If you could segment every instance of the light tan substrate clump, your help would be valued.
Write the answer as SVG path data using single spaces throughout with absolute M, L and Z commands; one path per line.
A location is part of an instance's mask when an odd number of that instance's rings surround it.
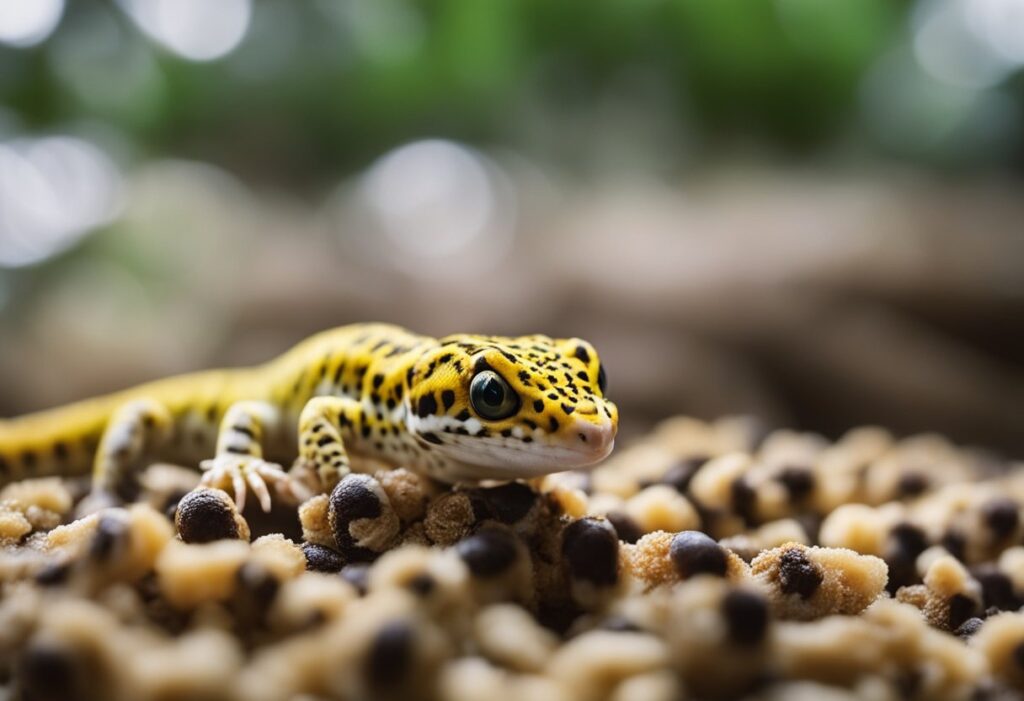
M 1010 469 L 996 476 L 940 436 L 897 439 L 877 427 L 855 430 L 833 443 L 812 435 L 777 430 L 760 440 L 748 421 L 672 419 L 589 474 L 563 474 L 511 485 L 445 488 L 403 469 L 355 473 L 299 507 L 297 519 L 278 530 L 238 512 L 222 493 L 194 489 L 195 474 L 158 464 L 143 475 L 140 501 L 74 520 L 76 487 L 55 477 L 15 483 L 0 491 L 0 690 L 14 698 L 146 700 L 398 699 L 620 701 L 631 699 L 932 699 L 1015 698 L 1024 685 L 1024 477 Z

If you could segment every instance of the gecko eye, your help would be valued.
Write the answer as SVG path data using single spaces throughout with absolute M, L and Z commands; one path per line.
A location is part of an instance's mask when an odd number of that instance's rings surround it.
M 606 394 L 607 383 L 607 379 L 605 371 L 603 365 L 599 365 L 598 371 L 598 375 L 597 380 L 598 386 L 602 394 Z
M 470 387 L 470 398 L 474 411 L 486 420 L 499 420 L 507 418 L 517 412 L 519 407 L 519 397 L 501 376 L 490 370 L 483 370 L 473 378 Z

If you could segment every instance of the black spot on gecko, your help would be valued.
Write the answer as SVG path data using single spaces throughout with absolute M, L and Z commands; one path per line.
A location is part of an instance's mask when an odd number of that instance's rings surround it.
M 527 426 L 532 430 L 536 429 L 538 427 L 537 425 L 533 420 L 523 418 L 523 423 Z
M 20 460 L 27 470 L 32 470 L 36 465 L 37 459 L 35 453 L 31 451 L 26 451 L 22 453 Z
M 378 390 L 383 382 L 384 378 L 383 374 L 378 373 L 374 375 L 372 380 L 373 388 Z
M 556 432 L 559 427 L 559 423 L 554 417 L 550 417 L 549 422 L 549 428 L 551 432 Z
M 335 370 L 333 377 L 333 381 L 335 385 L 339 385 L 341 382 L 341 378 L 345 368 L 345 362 L 343 359 L 339 364 Z
M 429 432 L 419 434 L 422 439 L 430 443 L 437 444 L 443 444 L 443 442 L 436 434 Z
M 562 405 L 561 403 L 561 408 L 566 415 L 570 415 L 574 412 L 575 408 L 575 407 L 567 405 L 563 403 Z
M 585 381 L 583 382 L 589 381 L 589 377 L 585 371 L 579 371 L 576 375 L 580 380 Z
M 442 364 L 446 364 L 451 361 L 453 357 L 451 353 L 446 353 L 438 358 L 438 363 Z
M 233 426 L 232 430 L 236 432 L 244 435 L 251 439 L 254 438 L 254 433 L 249 427 L 245 426 Z
M 456 419 L 463 422 L 467 421 L 471 418 L 471 414 L 467 409 L 463 409 L 460 413 L 456 415 Z
M 543 400 L 536 399 L 533 404 L 535 411 L 539 413 L 543 412 L 544 406 Z
M 508 428 L 501 430 L 501 436 L 508 438 L 512 436 L 512 430 Z
M 62 441 L 57 441 L 53 447 L 54 456 L 59 460 L 62 461 L 66 460 L 68 456 L 68 449 L 66 444 Z M 0 473 L 4 472 L 4 470 L 0 468 Z
M 363 425 L 361 429 L 361 434 L 363 438 L 369 438 L 371 431 L 371 427 L 368 425 Z
M 443 404 L 446 411 L 452 407 L 454 403 L 455 399 L 455 395 L 454 391 L 450 390 L 444 390 L 441 395 Z
M 417 409 L 418 416 L 422 418 L 435 414 L 438 408 L 436 400 L 432 393 L 424 395 L 420 398 Z
M 386 405 L 389 410 L 393 410 L 396 406 L 396 402 L 394 398 L 389 397 L 386 401 Z
M 575 356 L 586 364 L 590 364 L 590 356 L 587 350 L 582 346 L 577 346 L 575 352 Z
M 334 440 L 331 436 L 327 435 L 323 435 L 315 442 L 319 447 L 323 447 L 332 443 Z
M 518 378 L 524 383 L 529 382 L 531 376 L 528 372 L 524 370 L 520 370 L 517 374 Z
M 504 350 L 500 349 L 499 348 L 499 352 L 507 359 L 511 362 L 517 364 L 518 360 L 516 356 Z

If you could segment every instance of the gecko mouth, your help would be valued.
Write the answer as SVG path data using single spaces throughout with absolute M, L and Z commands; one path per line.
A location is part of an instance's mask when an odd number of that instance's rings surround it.
M 561 471 L 584 468 L 595 465 L 609 455 L 614 446 L 616 427 L 612 422 L 595 423 L 579 420 L 557 437 L 539 437 L 528 442 L 517 438 L 465 436 L 449 433 L 439 436 L 438 449 L 447 456 L 466 465 L 472 465 L 478 478 L 507 478 L 511 476 L 535 476 Z

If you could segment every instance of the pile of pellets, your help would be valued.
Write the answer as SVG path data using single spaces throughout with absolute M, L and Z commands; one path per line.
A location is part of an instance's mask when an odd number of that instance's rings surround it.
M 675 701 L 681 699 L 1016 699 L 1024 687 L 1024 468 L 930 435 L 899 439 L 877 428 L 856 429 L 833 443 L 814 435 L 780 431 L 759 436 L 739 418 L 706 423 L 680 418 L 667 421 L 590 473 L 560 473 L 530 482 L 452 487 L 432 482 L 404 469 L 366 469 L 297 507 L 278 502 L 270 515 L 251 507 L 241 515 L 225 492 L 197 487 L 196 472 L 158 463 L 142 472 L 140 497 L 133 503 L 80 516 L 88 484 L 54 477 L 13 483 L 0 493 L 0 698 L 40 701 L 423 699 L 510 701 Z

